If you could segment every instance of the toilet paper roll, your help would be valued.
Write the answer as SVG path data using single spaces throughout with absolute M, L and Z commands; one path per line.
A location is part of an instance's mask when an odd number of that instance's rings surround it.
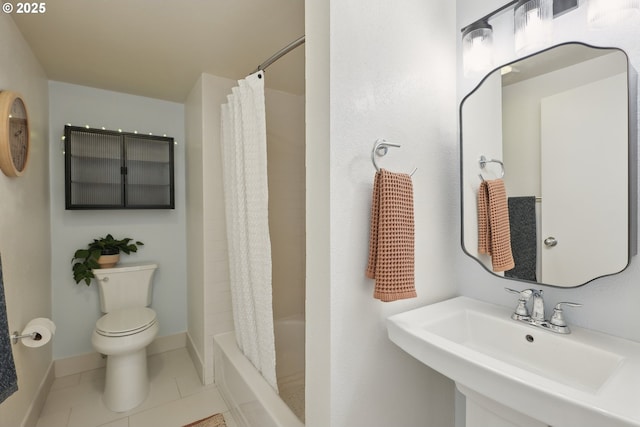
M 34 348 L 43 346 L 50 341 L 55 333 L 56 327 L 52 320 L 46 318 L 35 318 L 29 322 L 22 332 L 22 335 L 36 334 L 32 337 L 23 338 L 22 342 L 25 346 Z

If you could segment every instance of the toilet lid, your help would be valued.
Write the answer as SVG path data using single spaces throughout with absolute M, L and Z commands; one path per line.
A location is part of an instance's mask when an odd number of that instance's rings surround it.
M 108 336 L 122 336 L 131 335 L 142 331 L 153 325 L 156 321 L 156 314 L 154 310 L 145 307 L 139 308 L 131 308 L 116 310 L 109 313 L 101 317 L 96 324 L 96 332 L 101 335 Z

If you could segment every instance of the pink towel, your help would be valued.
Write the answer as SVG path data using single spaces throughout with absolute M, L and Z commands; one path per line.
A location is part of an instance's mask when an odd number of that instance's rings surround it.
M 374 294 L 374 298 L 387 302 L 403 299 L 416 297 L 414 273 L 414 227 L 413 190 L 410 175 L 393 173 L 381 168 L 376 174 L 375 178 L 372 202 L 368 264 L 365 276 L 376 279 Z
M 508 207 L 508 205 L 504 183 L 501 179 L 496 179 L 481 182 L 478 193 L 478 252 L 482 254 L 489 254 L 492 258 L 492 267 L 494 272 L 500 272 L 513 269 L 515 266 L 514 260 L 512 255 Z

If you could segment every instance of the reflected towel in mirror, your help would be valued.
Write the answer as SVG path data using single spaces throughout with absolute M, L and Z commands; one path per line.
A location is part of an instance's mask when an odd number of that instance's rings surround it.
M 537 245 L 536 220 L 535 205 L 536 201 L 534 196 L 508 197 L 508 205 L 511 241 L 512 252 L 515 264 L 514 268 L 505 272 L 505 277 L 509 277 L 532 281 L 536 281 Z
M 487 254 L 491 256 L 492 264 L 492 268 L 494 272 L 502 272 L 508 270 L 513 269 L 515 265 L 511 249 L 510 234 L 509 216 L 505 185 L 502 179 L 482 181 L 479 188 L 478 195 L 478 252 L 482 254 Z

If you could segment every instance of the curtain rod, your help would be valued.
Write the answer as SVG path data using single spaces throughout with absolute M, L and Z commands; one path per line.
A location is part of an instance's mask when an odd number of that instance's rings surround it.
M 305 43 L 305 37 L 304 35 L 299 38 L 288 45 L 281 49 L 261 64 L 258 67 L 253 73 L 260 71 L 260 70 L 264 70 L 283 56 L 299 46 Z

